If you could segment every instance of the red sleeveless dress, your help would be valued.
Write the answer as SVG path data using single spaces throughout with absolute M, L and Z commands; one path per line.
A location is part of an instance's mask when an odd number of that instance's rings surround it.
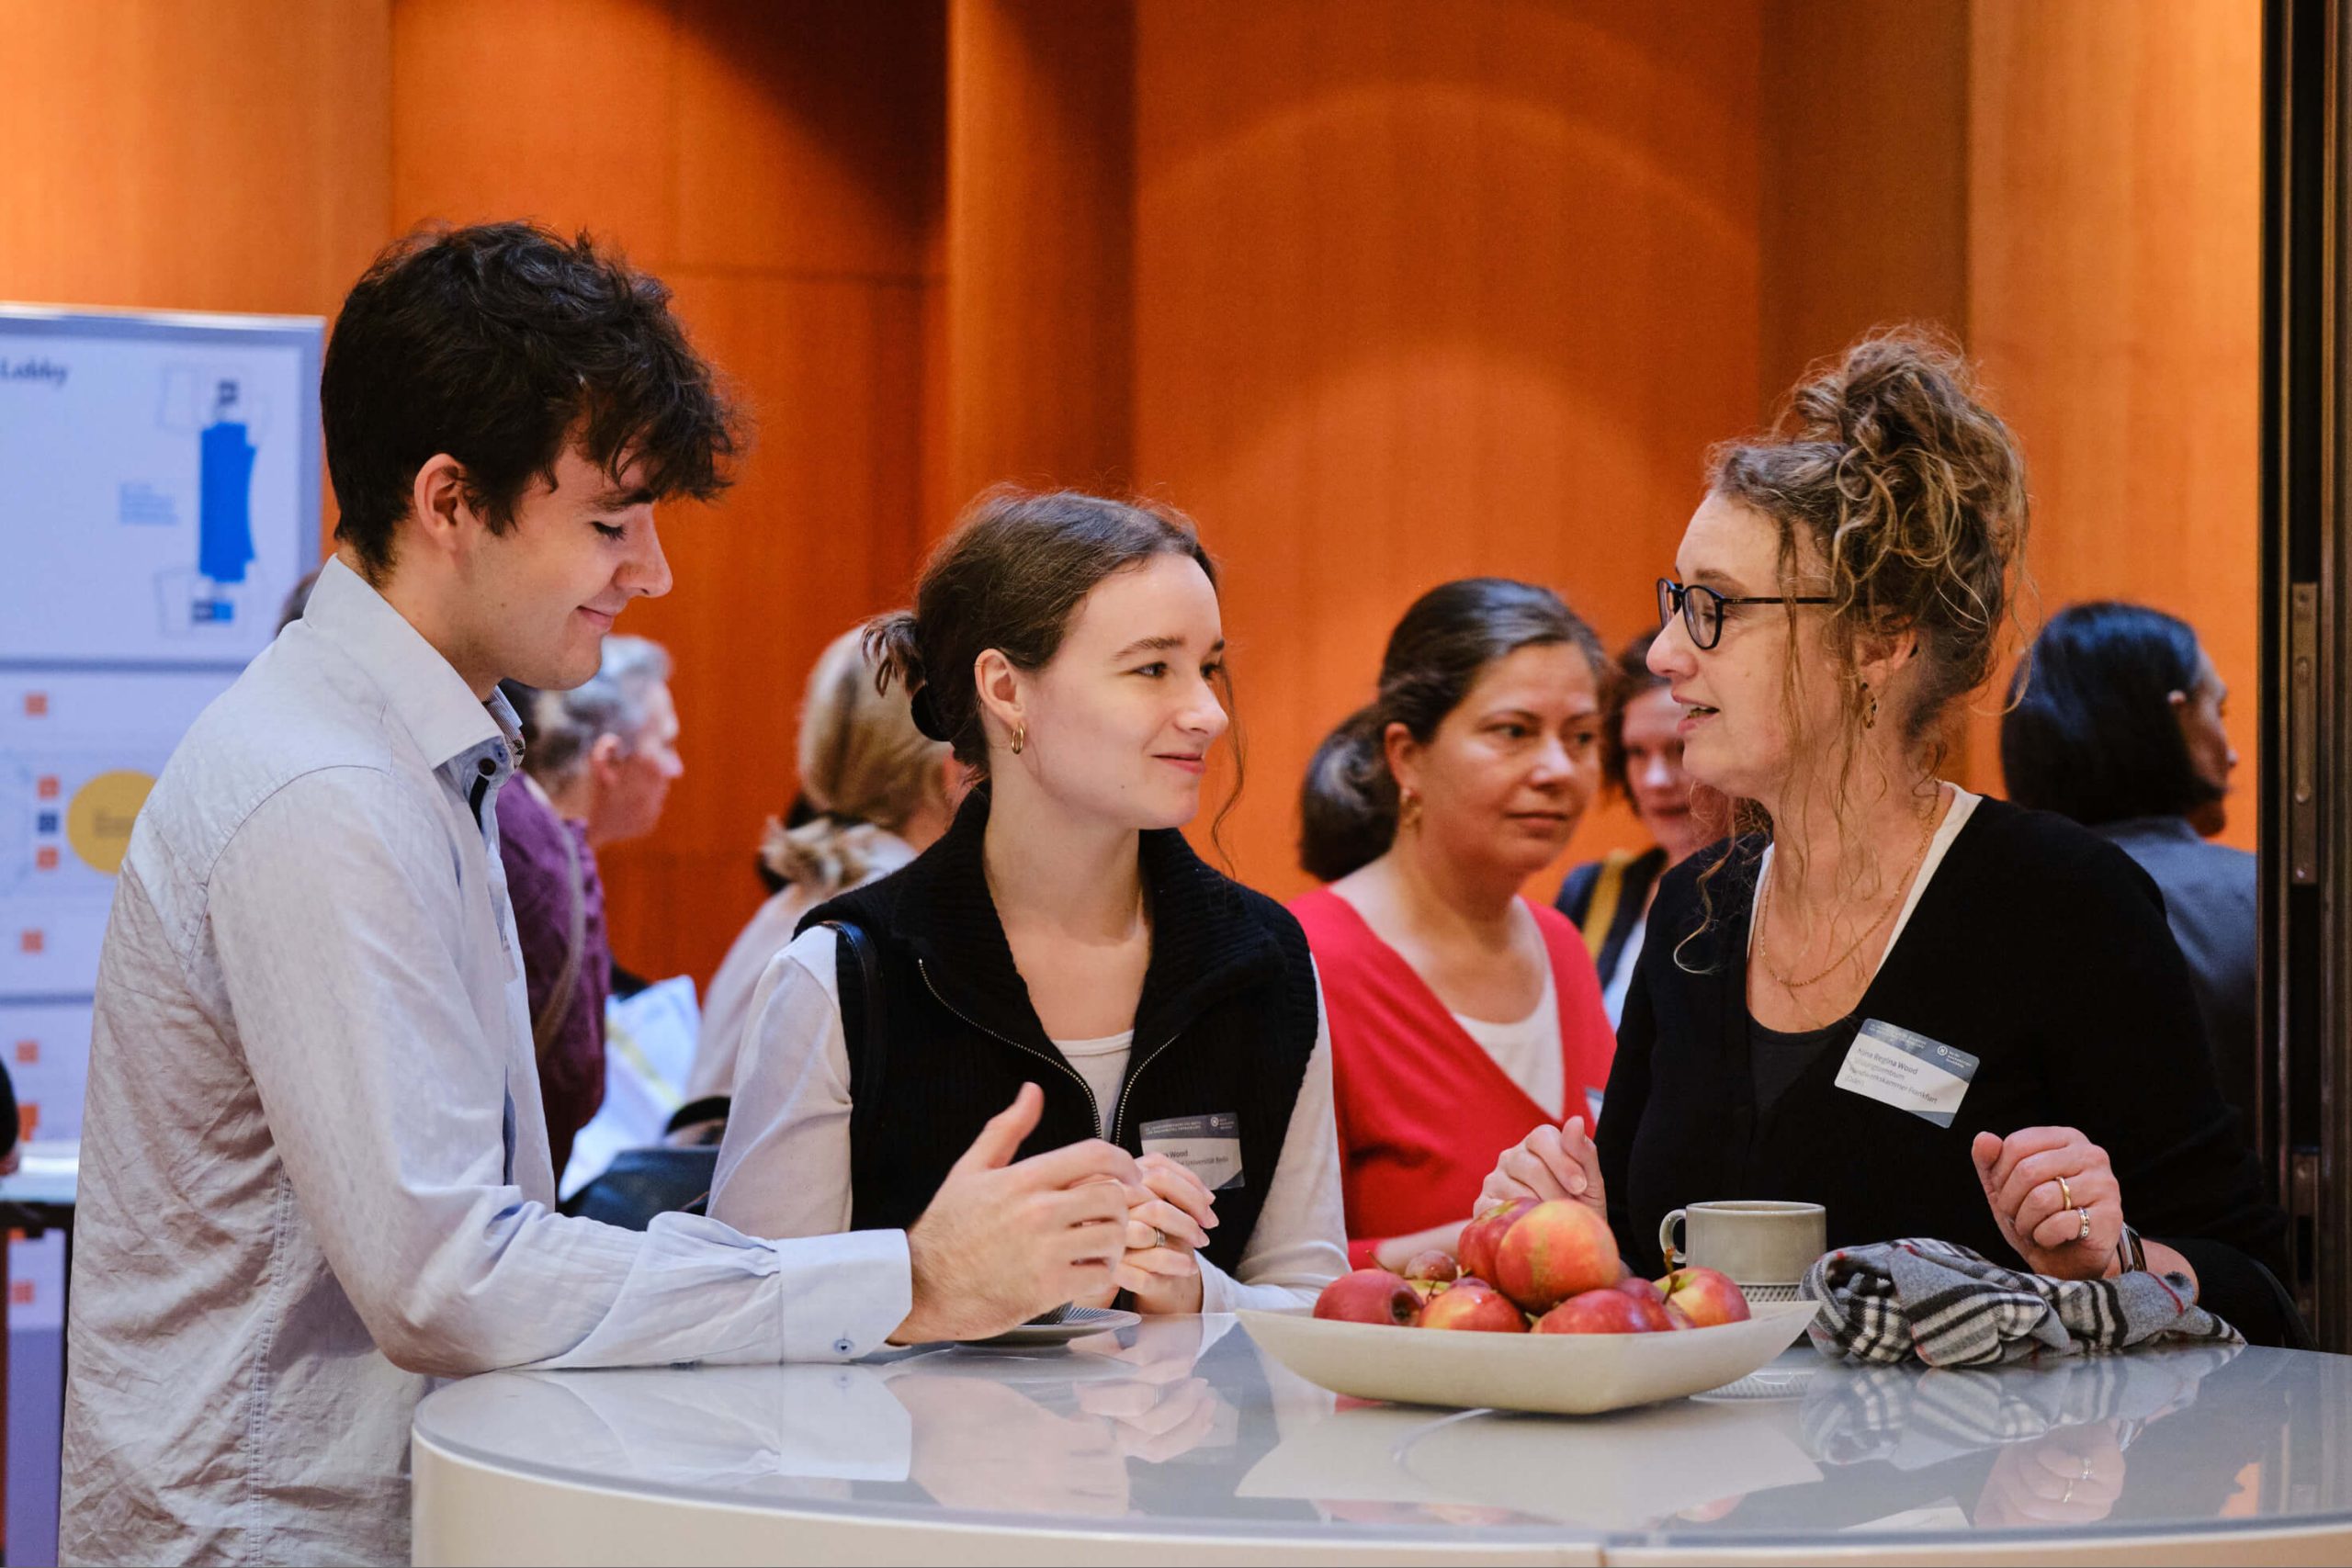
M 1374 1247 L 1385 1237 L 1469 1218 L 1481 1184 L 1501 1152 L 1555 1117 L 1522 1090 L 1463 1028 L 1427 984 L 1340 897 L 1327 888 L 1309 893 L 1289 906 L 1306 933 L 1318 969 L 1333 1055 L 1335 1105 L 1351 1268 L 1373 1267 Z M 1615 1046 L 1592 961 L 1577 929 L 1555 909 L 1527 901 L 1549 953 L 1558 1009 L 1566 1093 L 1560 1117 L 1585 1113 L 1604 1089 Z

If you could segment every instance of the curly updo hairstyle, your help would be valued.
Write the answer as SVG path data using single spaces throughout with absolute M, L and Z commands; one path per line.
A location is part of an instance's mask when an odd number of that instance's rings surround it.
M 909 693 L 915 724 L 924 736 L 949 744 L 956 758 L 985 776 L 989 748 L 977 686 L 976 660 L 993 649 L 1023 672 L 1041 670 L 1054 658 L 1081 602 L 1103 580 L 1165 554 L 1192 558 L 1216 586 L 1217 569 L 1187 518 L 1171 509 L 1069 491 L 1036 492 L 1008 485 L 990 488 L 975 499 L 931 556 L 919 581 L 914 607 L 876 617 L 864 633 L 878 691 L 898 683 Z
M 1905 739 L 1917 742 L 1937 729 L 1952 704 L 1985 683 L 1997 658 L 2004 623 L 2012 620 L 2013 577 L 2024 554 L 2029 512 L 2023 460 L 2008 427 L 1983 403 L 1972 368 L 1947 342 L 1915 328 L 1872 333 L 1797 385 L 1775 433 L 1768 439 L 1721 446 L 1711 456 L 1710 489 L 1779 525 L 1781 592 L 1820 594 L 1800 545 L 1809 541 L 1827 574 L 1829 646 L 1849 694 L 1849 754 L 1873 701 L 1856 675 L 1859 643 L 1871 635 L 1912 628 L 1920 638 L 1914 701 L 1901 718 Z
M 1582 652 L 1605 696 L 1611 666 L 1595 633 L 1553 591 L 1534 584 L 1497 577 L 1452 581 L 1430 590 L 1411 604 L 1387 641 L 1374 700 L 1335 727 L 1313 755 L 1302 787 L 1299 851 L 1301 867 L 1325 883 L 1343 877 L 1388 852 L 1398 828 L 1398 787 L 1389 769 L 1384 738 L 1390 724 L 1402 724 L 1417 742 L 1426 745 L 1489 666 L 1525 647 L 1567 644 Z

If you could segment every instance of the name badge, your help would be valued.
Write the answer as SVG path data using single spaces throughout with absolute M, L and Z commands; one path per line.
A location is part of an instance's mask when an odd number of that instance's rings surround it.
M 1940 1127 L 1950 1127 L 1980 1064 L 1979 1057 L 1900 1027 L 1871 1019 L 1864 1022 L 1835 1080 L 1836 1087 L 1915 1114 Z
M 1143 1153 L 1162 1155 L 1193 1173 L 1213 1192 L 1244 1186 L 1238 1114 L 1224 1112 L 1166 1119 L 1144 1123 L 1141 1128 Z

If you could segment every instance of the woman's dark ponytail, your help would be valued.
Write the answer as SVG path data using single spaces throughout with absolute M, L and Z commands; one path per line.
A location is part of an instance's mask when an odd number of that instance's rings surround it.
M 1309 763 L 1301 795 L 1300 866 L 1324 883 L 1339 880 L 1385 853 L 1395 837 L 1398 807 L 1397 789 L 1386 765 L 1383 742 L 1385 728 L 1376 704 L 1352 714 L 1322 740 Z

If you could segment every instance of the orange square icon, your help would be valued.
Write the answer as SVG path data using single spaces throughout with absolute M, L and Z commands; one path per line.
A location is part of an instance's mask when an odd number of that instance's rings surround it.
M 28 1307 L 33 1304 L 35 1294 L 35 1281 L 28 1279 L 10 1281 L 10 1300 L 12 1306 Z
M 45 933 L 38 928 L 22 931 L 19 939 L 20 953 L 29 954 L 41 953 L 45 949 Z
M 18 1065 L 35 1065 L 39 1063 L 40 1053 L 39 1041 L 31 1039 L 18 1040 L 15 1044 L 14 1058 Z
M 36 1137 L 40 1118 L 40 1107 L 36 1101 L 19 1104 L 18 1111 L 20 1141 L 29 1142 Z
M 52 775 L 45 775 L 39 778 L 36 784 L 36 795 L 40 800 L 52 800 L 58 798 L 61 792 L 61 783 L 59 777 Z
M 41 846 L 36 852 L 36 866 L 39 870 L 49 871 L 57 869 L 59 863 L 59 852 L 55 846 Z
M 27 692 L 23 703 L 25 716 L 31 717 L 44 716 L 48 713 L 49 703 L 47 694 L 40 692 Z

